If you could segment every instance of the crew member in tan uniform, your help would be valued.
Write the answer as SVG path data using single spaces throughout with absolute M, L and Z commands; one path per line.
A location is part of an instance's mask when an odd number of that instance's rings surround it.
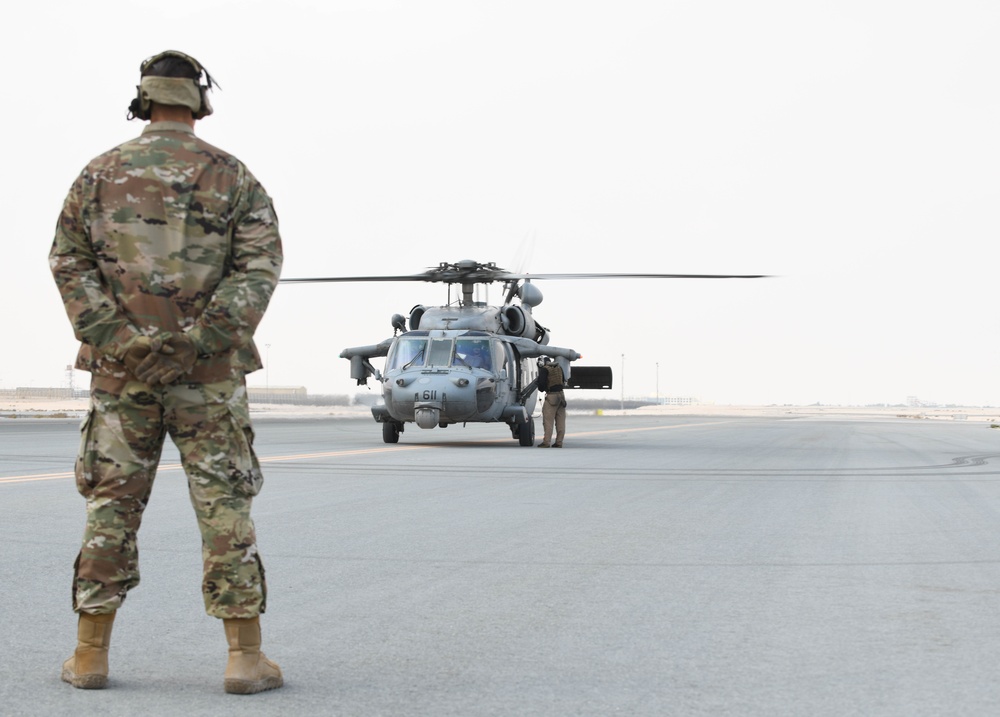
M 566 401 L 564 391 L 564 378 L 562 369 L 559 364 L 547 356 L 539 368 L 538 377 L 538 389 L 546 393 L 543 403 L 542 413 L 544 434 L 543 440 L 537 447 L 550 447 L 562 448 L 565 430 Z M 555 423 L 555 441 L 550 443 Z

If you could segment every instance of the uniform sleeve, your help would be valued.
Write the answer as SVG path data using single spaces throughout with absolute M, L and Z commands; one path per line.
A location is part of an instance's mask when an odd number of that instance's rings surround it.
M 247 173 L 247 186 L 237 201 L 228 271 L 217 286 L 210 302 L 188 333 L 200 355 L 209 355 L 249 345 L 257 326 L 264 315 L 280 276 L 283 256 L 277 218 L 270 198 L 256 180 Z
M 140 335 L 138 328 L 133 325 L 114 298 L 103 280 L 98 266 L 96 253 L 91 243 L 87 223 L 85 194 L 92 179 L 85 169 L 71 188 L 64 203 L 49 256 L 50 267 L 77 339 L 120 360 L 131 342 Z

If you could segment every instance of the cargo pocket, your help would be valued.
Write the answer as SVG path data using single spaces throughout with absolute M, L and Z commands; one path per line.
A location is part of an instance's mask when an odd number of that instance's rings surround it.
M 74 469 L 77 490 L 86 497 L 95 484 L 95 480 L 93 471 L 96 457 L 96 447 L 92 439 L 92 433 L 94 428 L 96 409 L 91 406 L 80 426 L 80 443 Z
M 263 475 L 257 457 L 253 448 L 254 432 L 249 417 L 248 412 L 244 412 L 239 405 L 229 404 L 229 418 L 232 423 L 233 452 L 230 457 L 229 473 L 235 495 L 247 497 L 256 496 L 261 490 L 263 482 Z

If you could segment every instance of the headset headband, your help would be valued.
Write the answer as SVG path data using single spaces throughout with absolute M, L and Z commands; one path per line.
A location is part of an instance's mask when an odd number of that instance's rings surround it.
M 195 72 L 195 78 L 163 78 L 167 80 L 184 80 L 192 82 L 200 100 L 197 107 L 191 107 L 195 119 L 200 119 L 212 113 L 212 108 L 205 91 L 211 90 L 213 85 L 218 86 L 207 70 L 194 58 L 184 53 L 173 50 L 167 50 L 145 59 L 140 65 L 140 75 L 142 79 L 157 77 L 146 73 L 158 62 L 171 56 L 189 64 Z M 150 95 L 148 84 L 144 92 L 142 81 L 136 90 L 138 95 L 129 107 L 129 118 L 149 119 L 149 102 L 160 99 Z M 200 84 L 202 74 L 204 74 L 206 84 Z M 177 99 L 172 91 L 168 96 L 173 100 Z M 189 105 L 188 101 L 179 101 L 180 104 Z
M 147 58 L 140 64 L 140 75 L 145 76 L 146 71 L 157 62 L 168 57 L 175 57 L 190 63 L 196 72 L 196 81 L 200 79 L 201 74 L 205 74 L 206 87 L 211 90 L 214 81 L 207 70 L 194 58 L 180 51 L 168 50 Z

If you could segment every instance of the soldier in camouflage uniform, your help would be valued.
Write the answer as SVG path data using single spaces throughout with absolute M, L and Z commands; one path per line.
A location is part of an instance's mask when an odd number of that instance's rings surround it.
M 79 615 L 77 649 L 63 667 L 62 678 L 79 688 L 103 688 L 107 682 L 107 658 L 113 619 L 129 590 L 139 584 L 137 533 L 152 488 L 165 437 L 168 433 L 180 452 L 201 534 L 204 566 L 203 595 L 207 613 L 223 620 L 230 651 L 223 684 L 226 691 L 246 694 L 282 686 L 281 670 L 260 652 L 259 616 L 266 608 L 266 584 L 249 509 L 264 480 L 255 454 L 244 375 L 263 366 L 252 338 L 278 282 L 283 257 L 277 219 L 269 195 L 239 160 L 194 136 L 194 123 L 212 112 L 206 93 L 213 80 L 195 59 L 170 50 L 142 63 L 139 91 L 130 109 L 133 117 L 151 120 L 141 135 L 93 159 L 75 181 L 65 201 L 50 254 L 51 269 L 81 348 L 75 366 L 92 374 L 91 399 L 75 470 L 78 491 L 87 499 L 87 519 L 81 550 L 74 566 L 73 607 Z
M 538 389 L 546 393 L 543 403 L 542 411 L 544 438 L 538 447 L 550 447 L 562 448 L 565 428 L 566 401 L 564 391 L 564 378 L 562 369 L 558 363 L 547 357 L 539 368 L 537 383 Z M 553 423 L 555 428 L 555 441 L 550 443 L 553 431 Z

